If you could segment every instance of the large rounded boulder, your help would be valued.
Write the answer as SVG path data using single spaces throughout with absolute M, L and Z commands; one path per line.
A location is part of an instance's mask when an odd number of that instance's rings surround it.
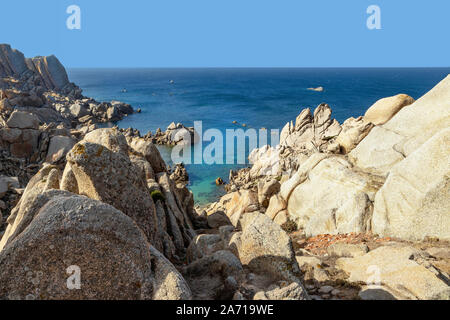
M 190 292 L 185 282 L 167 260 L 162 261 L 159 257 L 151 257 L 152 249 L 145 236 L 133 220 L 125 214 L 111 206 L 89 198 L 64 192 L 46 191 L 53 193 L 53 197 L 43 206 L 28 227 L 4 248 L 0 253 L 0 299 L 148 299 L 166 297 L 190 298 Z M 164 279 L 155 280 L 160 273 L 173 275 L 167 288 Z M 162 267 L 166 268 L 164 272 L 157 271 Z M 164 291 L 164 295 L 154 294 L 159 292 Z

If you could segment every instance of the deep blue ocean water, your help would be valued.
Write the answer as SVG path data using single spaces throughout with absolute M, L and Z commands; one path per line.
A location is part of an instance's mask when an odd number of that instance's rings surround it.
M 142 113 L 130 116 L 119 123 L 120 128 L 135 127 L 143 134 L 150 130 L 154 133 L 157 128 L 165 129 L 172 122 L 192 126 L 194 121 L 203 121 L 203 130 L 214 128 L 221 130 L 238 128 L 232 122 L 244 123 L 253 128 L 281 129 L 288 121 L 294 120 L 303 108 L 309 107 L 313 109 L 322 102 L 328 103 L 333 109 L 333 115 L 341 124 L 346 118 L 360 116 L 378 99 L 400 93 L 406 93 L 416 99 L 424 94 L 450 73 L 450 68 L 412 69 L 408 68 L 396 69 L 331 68 L 297 69 L 282 68 L 278 69 L 210 69 L 69 69 L 70 80 L 82 88 L 85 96 L 89 96 L 101 101 L 120 100 L 142 109 Z M 220 177 L 227 179 L 230 170 L 242 165 L 187 165 L 190 178 L 190 188 L 194 193 L 196 202 L 202 204 L 215 200 L 224 193 L 224 188 L 215 186 L 215 178 Z M 166 161 L 170 162 L 170 149 L 163 147 L 159 149 Z M 313 92 L 306 88 L 324 86 L 324 92 Z

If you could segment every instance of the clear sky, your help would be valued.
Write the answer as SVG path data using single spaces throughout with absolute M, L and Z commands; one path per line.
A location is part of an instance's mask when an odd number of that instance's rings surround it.
M 359 67 L 450 66 L 450 0 L 202 0 L 1 0 L 0 43 L 9 43 L 29 56 L 55 54 L 67 67 Z M 66 8 L 73 3 L 81 8 L 81 30 L 69 30 L 66 26 Z M 381 9 L 381 30 L 369 30 L 366 25 L 368 5 L 377 4 Z

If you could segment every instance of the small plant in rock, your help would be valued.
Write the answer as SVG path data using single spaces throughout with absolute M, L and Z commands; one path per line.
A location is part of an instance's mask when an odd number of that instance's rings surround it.
M 156 202 L 159 200 L 164 201 L 165 201 L 165 198 L 161 191 L 157 190 L 153 190 L 150 194 L 150 195 L 155 203 Z
M 297 231 L 297 226 L 295 222 L 291 220 L 288 221 L 281 225 L 281 227 L 285 232 L 290 233 Z

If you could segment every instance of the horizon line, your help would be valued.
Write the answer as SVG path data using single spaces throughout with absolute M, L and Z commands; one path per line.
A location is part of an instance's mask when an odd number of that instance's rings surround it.
M 368 66 L 339 66 L 335 67 L 331 66 L 324 66 L 318 67 L 314 66 L 310 67 L 299 66 L 287 67 L 268 66 L 258 67 L 246 67 L 238 66 L 240 67 L 218 66 L 205 66 L 192 67 L 170 66 L 161 66 L 157 67 L 147 66 L 110 66 L 106 67 L 80 66 L 69 66 L 65 68 L 72 69 L 450 69 L 450 66 L 402 66 L 398 67 L 392 66 L 382 66 L 378 67 Z

